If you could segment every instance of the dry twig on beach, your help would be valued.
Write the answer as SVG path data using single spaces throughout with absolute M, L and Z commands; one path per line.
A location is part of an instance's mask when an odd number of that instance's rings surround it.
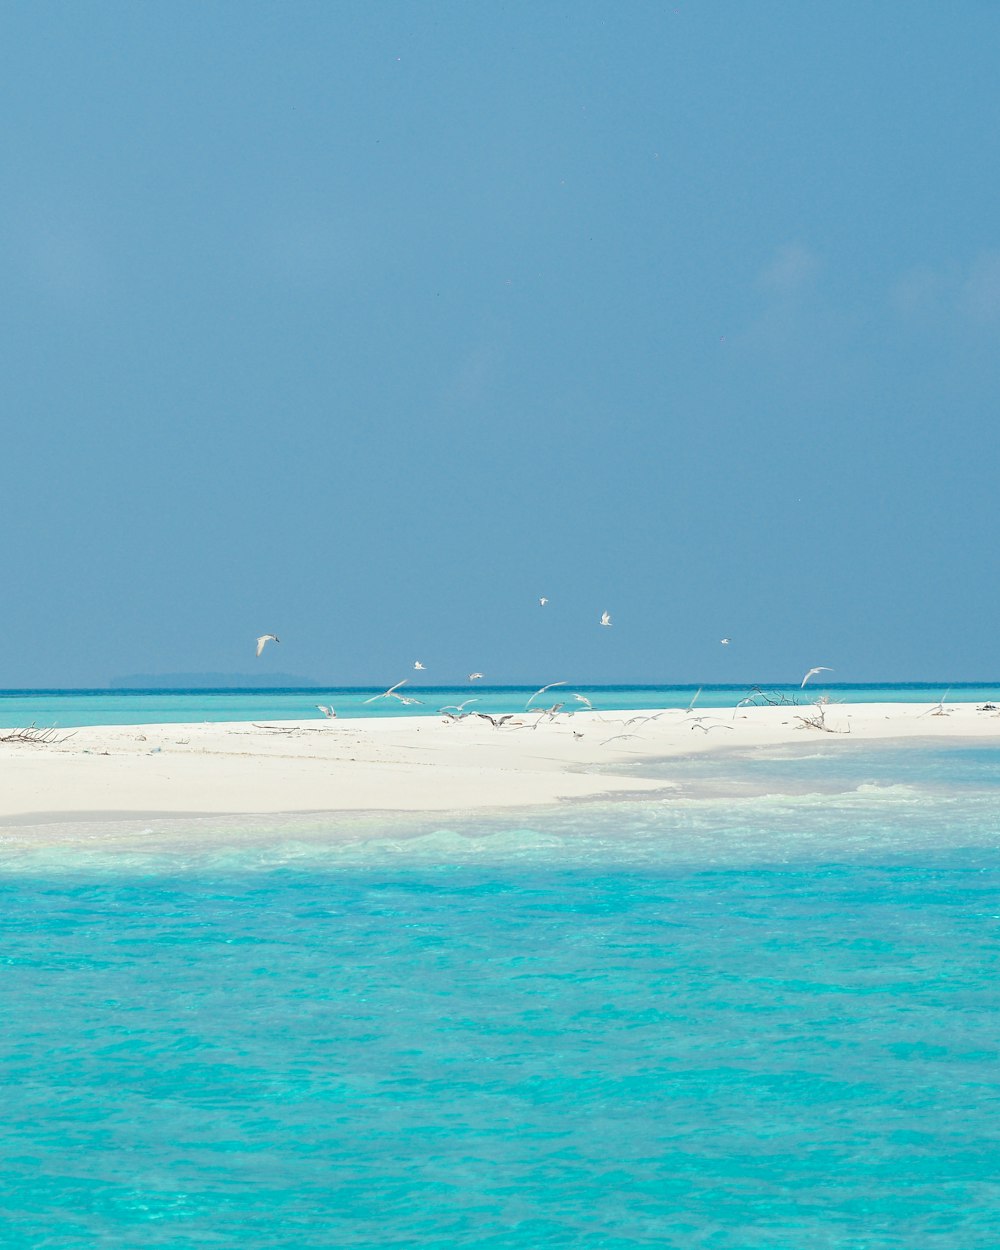
M 11 730 L 4 734 L 0 735 L 0 743 L 23 743 L 33 745 L 47 745 L 60 743 L 73 736 L 73 733 L 65 733 L 59 734 L 56 726 L 44 728 L 38 728 L 33 723 L 26 727 Z
M 753 686 L 748 691 L 747 695 L 736 704 L 737 708 L 743 706 L 773 706 L 798 705 L 798 700 L 794 695 L 790 696 L 780 691 L 765 691 L 761 686 Z
M 826 724 L 825 718 L 826 706 L 830 701 L 828 697 L 822 697 L 815 702 L 816 713 L 809 715 L 799 715 L 795 718 L 801 722 L 800 727 L 814 728 L 828 733 L 841 734 L 849 734 L 851 730 L 850 724 L 844 729 L 838 729 Z

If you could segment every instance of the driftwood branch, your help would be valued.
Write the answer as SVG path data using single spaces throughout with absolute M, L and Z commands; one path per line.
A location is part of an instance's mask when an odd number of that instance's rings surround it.
M 846 729 L 837 729 L 827 724 L 825 720 L 826 708 L 830 698 L 825 696 L 816 700 L 814 706 L 816 710 L 812 715 L 797 715 L 796 719 L 802 723 L 799 727 L 812 728 L 829 733 L 847 734 L 851 732 L 850 723 Z
M 798 705 L 799 701 L 794 695 L 790 696 L 780 691 L 768 691 L 759 686 L 753 686 L 748 691 L 747 695 L 736 704 L 737 708 L 743 706 L 775 706 Z
M 59 733 L 56 726 L 40 728 L 33 723 L 28 726 L 0 733 L 0 743 L 23 743 L 33 745 L 49 745 L 63 742 L 72 737 L 74 733 Z

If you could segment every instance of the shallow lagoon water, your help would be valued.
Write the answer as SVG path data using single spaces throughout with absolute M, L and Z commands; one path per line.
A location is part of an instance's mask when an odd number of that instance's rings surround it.
M 678 1246 L 749 1250 L 848 1247 L 963 1250 L 1000 1244 L 1000 1191 L 995 1168 L 1000 1111 L 996 984 L 1000 949 L 1000 772 L 993 747 L 823 752 L 679 762 L 670 773 L 681 789 L 657 802 L 576 805 L 514 816 L 181 821 L 7 832 L 0 842 L 3 1108 L 1 1245 L 66 1247 Z
M 395 699 L 377 698 L 380 690 L 370 687 L 322 687 L 299 689 L 0 690 L 0 728 L 29 725 L 70 727 L 92 725 L 223 722 L 324 718 L 317 705 L 335 705 L 340 718 L 418 717 L 436 715 L 442 707 L 476 699 L 474 710 L 495 713 L 521 712 L 535 692 L 531 686 L 494 686 L 472 683 L 452 687 L 417 684 L 410 675 L 404 693 L 419 701 L 405 706 Z M 567 710 L 586 706 L 573 698 L 576 693 L 588 698 L 596 709 L 634 710 L 654 708 L 687 708 L 693 701 L 699 709 L 734 708 L 744 697 L 807 704 L 821 696 L 850 703 L 936 703 L 944 697 L 951 703 L 1000 703 L 1000 682 L 859 684 L 827 683 L 818 680 L 803 691 L 798 684 L 769 686 L 763 691 L 745 684 L 591 686 L 560 682 L 545 695 L 546 703 L 564 702 Z

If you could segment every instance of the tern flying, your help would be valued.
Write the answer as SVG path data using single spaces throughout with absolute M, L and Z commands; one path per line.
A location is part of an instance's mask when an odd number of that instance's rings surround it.
M 488 720 L 492 724 L 494 728 L 500 728 L 508 721 L 512 719 L 514 714 L 493 715 L 486 713 L 477 712 L 472 715 Z
M 800 688 L 804 688 L 804 687 L 811 677 L 825 671 L 834 671 L 833 669 L 823 666 L 818 666 L 810 669 L 805 675 L 802 681 Z
M 605 627 L 610 627 L 612 624 L 611 618 L 609 612 L 603 611 L 600 621 L 600 624 Z
M 474 697 L 466 700 L 458 705 L 447 705 L 439 709 L 439 712 L 444 713 L 455 712 L 460 716 L 464 714 L 464 709 L 469 704 L 480 700 Z
M 728 646 L 731 642 L 731 638 L 726 637 L 720 640 L 720 644 L 724 646 Z
M 317 709 L 323 713 L 326 718 L 336 718 L 336 710 L 331 706 L 319 705 L 315 705 Z
M 567 681 L 558 681 L 545 686 L 544 686 L 531 695 L 525 706 L 525 710 L 528 709 L 535 698 L 553 688 L 567 684 Z
M 424 671 L 425 667 L 423 663 L 418 660 L 414 662 L 413 667 L 415 671 Z
M 633 724 L 646 722 L 659 719 L 668 709 L 648 715 L 640 714 L 625 721 L 624 724 L 625 728 Z
M 548 604 L 549 600 L 548 598 L 543 596 L 539 598 L 539 605 L 543 607 Z
M 468 675 L 468 680 L 471 681 L 479 680 L 483 679 L 484 675 L 480 672 L 473 672 Z
M 275 634 L 266 634 L 256 638 L 256 656 L 259 658 L 268 642 L 280 642 L 280 640 Z
M 364 701 L 365 705 L 380 699 L 394 697 L 401 700 L 403 697 L 396 694 L 399 688 L 406 683 L 408 679 L 405 679 L 391 687 L 384 692 L 376 695 Z

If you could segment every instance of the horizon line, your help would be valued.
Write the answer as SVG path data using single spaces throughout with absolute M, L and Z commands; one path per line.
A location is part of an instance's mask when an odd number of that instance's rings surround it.
M 353 685 L 322 684 L 303 686 L 181 686 L 67 686 L 63 687 L 17 686 L 0 688 L 0 696 L 78 694 L 239 694 L 346 692 L 382 691 L 383 686 L 368 683 Z M 594 690 L 650 690 L 673 689 L 678 690 L 807 689 L 795 681 L 778 681 L 694 682 L 639 682 L 601 683 L 567 681 L 563 684 Z M 901 686 L 947 686 L 951 688 L 1000 686 L 1000 679 L 950 680 L 945 678 L 891 681 L 819 682 L 810 685 L 808 689 L 856 689 Z M 427 692 L 462 690 L 491 690 L 530 691 L 536 688 L 533 684 L 519 683 L 479 684 L 459 682 L 439 685 L 414 684 L 412 688 Z

